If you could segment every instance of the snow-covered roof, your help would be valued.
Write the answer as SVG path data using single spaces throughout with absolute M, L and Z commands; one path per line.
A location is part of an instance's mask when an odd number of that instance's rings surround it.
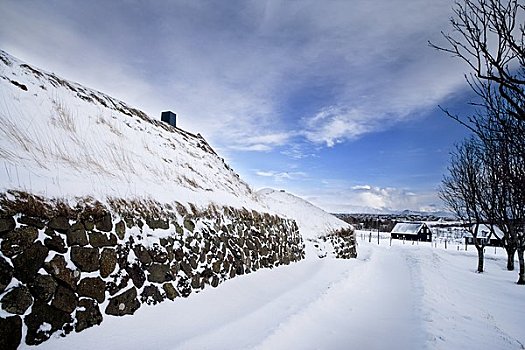
M 401 234 L 416 235 L 417 235 L 421 228 L 423 227 L 424 223 L 397 223 L 393 229 L 392 229 L 391 233 Z
M 478 230 L 478 234 L 476 235 L 480 238 L 488 238 L 490 234 L 491 230 L 489 225 L 484 224 L 480 224 Z M 490 237 L 495 239 L 503 237 L 503 233 L 498 227 L 494 226 L 494 230 L 497 237 L 493 236 Z M 471 231 L 467 234 L 472 237 L 472 235 Z M 474 228 L 473 226 L 472 229 Z

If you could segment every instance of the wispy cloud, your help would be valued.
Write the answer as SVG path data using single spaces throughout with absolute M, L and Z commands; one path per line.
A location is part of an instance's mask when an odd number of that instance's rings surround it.
M 254 172 L 258 176 L 263 177 L 267 177 L 271 178 L 276 182 L 281 182 L 285 180 L 292 180 L 300 178 L 303 178 L 307 176 L 307 174 L 303 172 L 288 172 L 268 171 L 264 171 L 258 170 Z
M 365 112 L 361 112 L 355 109 L 349 110 L 342 108 L 332 106 L 324 109 L 319 112 L 311 118 L 305 118 L 305 124 L 306 130 L 303 132 L 307 139 L 316 143 L 326 143 L 327 147 L 332 147 L 336 144 L 362 135 L 369 132 L 378 131 L 381 121 Z M 385 127 L 384 123 L 381 127 Z
M 255 136 L 238 135 L 237 139 L 232 142 L 229 148 L 237 150 L 246 151 L 270 151 L 275 147 L 284 145 L 293 137 L 293 133 L 274 133 L 270 134 L 263 134 Z

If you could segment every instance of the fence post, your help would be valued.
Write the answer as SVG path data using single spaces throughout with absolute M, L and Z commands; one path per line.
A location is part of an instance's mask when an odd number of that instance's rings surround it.
M 447 239 L 445 239 L 445 249 L 447 249 Z

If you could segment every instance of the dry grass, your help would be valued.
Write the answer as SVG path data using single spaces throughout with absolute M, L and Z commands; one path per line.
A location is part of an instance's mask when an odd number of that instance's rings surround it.
M 96 123 L 99 124 L 107 126 L 111 132 L 117 136 L 122 137 L 123 137 L 123 134 L 122 133 L 115 123 L 112 122 L 107 120 L 103 115 L 98 115 L 96 119 Z
M 63 129 L 72 133 L 76 133 L 76 128 L 75 119 L 73 117 L 71 112 L 67 106 L 63 101 L 57 99 L 53 99 L 52 102 L 54 109 L 53 113 L 51 117 L 51 122 L 53 126 L 59 127 Z
M 332 230 L 327 234 L 327 236 L 331 236 L 348 237 L 354 236 L 355 232 L 353 228 L 340 228 L 342 229 Z
M 0 113 L 0 134 L 4 138 L 10 141 L 10 143 L 21 146 L 26 152 L 30 152 L 32 142 L 32 138 L 27 132 L 23 130 L 10 118 L 3 113 Z

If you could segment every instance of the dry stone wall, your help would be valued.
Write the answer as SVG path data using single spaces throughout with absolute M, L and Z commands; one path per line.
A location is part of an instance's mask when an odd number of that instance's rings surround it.
M 113 201 L 107 207 L 97 203 L 84 203 L 73 208 L 63 203 L 51 204 L 32 196 L 12 198 L 4 195 L 0 207 L 0 349 L 16 349 L 22 341 L 31 346 L 42 343 L 54 334 L 65 335 L 73 331 L 79 332 L 102 322 L 105 317 L 131 315 L 144 304 L 154 304 L 187 296 L 210 286 L 215 287 L 225 280 L 264 268 L 270 268 L 304 259 L 304 245 L 294 221 L 254 211 L 211 207 L 204 211 L 178 204 L 175 208 L 154 203 L 128 203 L 124 201 Z
M 324 242 L 328 242 L 330 247 L 333 251 L 333 255 L 337 258 L 342 259 L 348 259 L 357 258 L 357 243 L 356 238 L 355 231 L 352 226 L 351 228 L 344 228 L 337 230 L 335 230 L 326 235 L 320 236 L 318 240 Z M 317 254 L 321 257 L 325 257 L 327 253 L 325 252 L 320 252 Z M 317 244 L 317 246 L 319 250 L 321 245 Z

